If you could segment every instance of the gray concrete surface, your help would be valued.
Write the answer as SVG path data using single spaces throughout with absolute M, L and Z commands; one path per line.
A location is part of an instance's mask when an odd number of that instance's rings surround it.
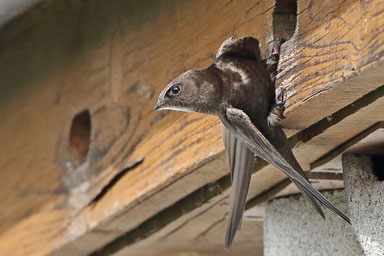
M 347 153 L 342 157 L 343 163 L 344 177 L 346 190 L 349 200 L 349 205 L 351 220 L 356 234 L 366 255 L 370 255 L 375 256 L 384 255 L 384 182 L 377 179 L 372 170 L 372 162 L 370 157 L 366 155 L 360 154 Z M 380 167 L 384 169 L 384 165 Z
M 302 256 L 308 255 L 312 256 L 339 255 L 352 255 L 356 256 L 364 254 L 354 233 L 352 226 L 347 223 L 337 215 L 331 212 L 323 207 L 326 217 L 324 221 L 313 208 L 308 201 L 304 199 L 301 195 L 294 195 L 288 197 L 276 199 L 270 202 L 266 208 L 266 212 L 264 222 L 264 256 L 291 256 L 295 255 Z M 349 215 L 345 194 L 344 190 L 337 190 L 323 193 L 332 203 L 346 214 Z

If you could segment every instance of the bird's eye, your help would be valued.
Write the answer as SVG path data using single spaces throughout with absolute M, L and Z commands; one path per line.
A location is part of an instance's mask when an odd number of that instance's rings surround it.
M 181 88 L 179 84 L 175 84 L 177 85 L 173 85 L 168 92 L 168 94 L 173 95 L 171 96 L 176 96 L 180 94 L 181 90 Z

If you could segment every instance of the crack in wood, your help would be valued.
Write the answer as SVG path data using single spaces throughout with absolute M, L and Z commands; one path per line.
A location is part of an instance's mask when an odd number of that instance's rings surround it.
M 108 191 L 128 172 L 133 169 L 140 165 L 144 160 L 143 156 L 130 163 L 113 177 L 102 189 L 94 198 L 88 205 L 89 206 L 94 206 L 99 200 L 103 198 Z
M 198 240 L 200 239 L 209 233 L 209 231 L 216 227 L 219 224 L 224 221 L 225 221 L 227 213 L 226 215 L 213 223 L 206 229 L 194 238 L 196 239 L 194 240 Z
M 303 143 L 307 142 L 316 136 L 322 133 L 329 128 L 338 123 L 347 117 L 353 114 L 363 108 L 369 105 L 378 99 L 384 96 L 384 85 L 372 91 L 363 96 L 350 104 L 341 109 L 337 111 L 333 114 L 322 119 L 316 123 L 305 129 L 299 132 L 293 136 L 289 138 L 289 142 L 291 143 L 291 147 L 295 147 L 299 142 L 303 142 Z
M 98 250 L 90 254 L 90 256 L 107 255 L 111 255 L 123 248 L 150 236 L 181 216 L 191 211 L 205 203 L 208 199 L 220 194 L 230 186 L 230 179 L 229 175 L 226 175 L 215 182 L 207 184 L 173 204 L 169 207 L 164 209 L 157 214 L 141 224 L 136 228 L 118 237 Z

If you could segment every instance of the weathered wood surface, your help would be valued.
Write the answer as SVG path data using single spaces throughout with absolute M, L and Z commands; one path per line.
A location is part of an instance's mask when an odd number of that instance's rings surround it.
M 211 1 L 100 1 L 50 1 L 42 4 L 3 29 L 0 35 L 0 83 L 1 89 L 0 170 L 0 255 L 39 255 L 51 253 L 58 255 L 76 255 L 89 253 L 138 226 L 206 184 L 213 183 L 227 173 L 218 119 L 211 117 L 191 114 L 151 112 L 157 95 L 170 79 L 187 69 L 209 65 L 220 43 L 229 36 L 253 35 L 259 38 L 265 50 L 272 39 L 271 22 L 274 2 L 270 1 L 215 2 Z M 351 105 L 349 112 L 336 112 L 381 85 L 383 80 L 384 20 L 382 16 L 384 5 L 381 1 L 360 2 L 356 1 L 298 1 L 298 27 L 293 37 L 283 48 L 278 83 L 288 87 L 286 127 L 304 130 L 292 138 L 299 161 L 307 168 L 315 160 L 378 121 L 383 121 L 380 94 L 372 96 L 369 106 L 356 109 Z M 224 226 L 227 209 L 226 198 L 228 191 L 212 190 L 218 194 L 201 193 L 190 202 L 197 209 L 181 212 L 159 224 L 150 238 L 142 242 L 155 246 L 159 237 L 164 237 L 160 244 L 168 253 L 174 244 L 186 251 L 195 237 L 206 247 L 206 240 L 216 238 Z M 79 167 L 69 167 L 70 159 L 67 152 L 69 131 L 73 117 L 87 108 L 91 115 L 91 144 L 86 162 Z M 250 196 L 254 198 L 286 177 L 268 165 L 254 175 Z M 115 180 L 116 175 L 142 157 L 144 161 Z M 127 249 L 133 254 L 140 252 L 140 243 Z M 332 116 L 317 126 L 310 126 L 328 116 Z M 106 186 L 110 189 L 98 196 Z
M 342 106 L 348 105 L 356 99 L 383 84 L 382 76 L 384 48 L 383 39 L 383 3 L 379 1 L 349 1 L 298 1 L 298 26 L 295 34 L 288 43 L 283 46 L 283 52 L 279 68 L 278 83 L 288 88 L 287 94 L 288 98 L 286 103 L 288 119 L 286 125 L 293 128 L 302 129 L 335 112 Z
M 220 254 L 224 252 L 214 245 L 218 240 L 223 241 L 225 232 L 226 218 L 229 204 L 228 199 L 228 191 L 225 192 L 210 200 L 205 204 L 191 212 L 174 221 L 154 235 L 129 247 L 125 247 L 116 255 L 140 255 L 140 253 L 150 253 L 153 247 L 157 248 L 157 251 L 166 254 L 171 251 L 180 250 L 182 251 L 191 248 L 191 240 L 195 251 L 209 251 L 208 241 L 212 241 L 212 248 Z M 302 144 L 298 144 L 295 148 L 295 154 L 300 158 L 302 163 L 314 163 L 323 158 L 322 153 L 326 154 L 339 146 L 341 141 L 348 141 L 348 146 L 339 151 L 339 154 L 346 150 L 357 143 L 371 132 L 375 132 L 378 128 L 382 127 L 382 123 L 376 121 L 383 120 L 384 116 L 383 111 L 380 111 L 384 103 L 384 86 L 376 90 L 356 101 L 352 105 L 340 110 L 333 115 L 319 122 L 325 124 L 332 121 L 331 117 L 341 119 L 336 125 L 332 126 L 320 133 L 316 133 L 317 130 L 316 125 L 302 131 L 317 135 L 309 139 L 308 143 Z M 253 174 L 250 192 L 250 203 L 254 200 L 261 201 L 257 198 L 266 190 L 273 189 L 275 180 L 284 180 L 286 177 L 269 166 L 268 166 Z M 237 252 L 241 255 L 240 251 L 243 247 L 257 251 L 257 242 L 261 235 L 259 230 L 253 230 L 255 227 L 252 221 L 245 220 L 239 235 L 235 240 L 233 252 Z M 340 188 L 340 182 L 336 181 L 331 181 L 326 188 Z M 318 188 L 324 188 L 324 185 L 316 182 L 313 184 Z M 360 119 L 364 122 L 364 126 L 356 126 Z M 368 128 L 360 133 L 357 131 L 366 125 Z M 245 235 L 253 231 L 254 236 Z M 261 198 L 264 200 L 272 197 L 273 194 L 268 197 Z M 346 115 L 341 115 L 340 112 L 350 113 Z M 327 210 L 325 214 L 334 214 Z M 342 171 L 340 168 L 331 171 Z M 287 189 L 293 191 L 297 193 L 296 189 Z M 300 133 L 292 137 L 293 138 L 298 137 Z M 288 192 L 276 194 L 283 195 Z M 325 140 L 328 143 L 320 143 Z M 287 187 L 288 183 L 281 188 Z M 375 141 L 376 145 L 380 141 Z M 268 185 L 272 186 L 270 188 L 266 187 Z M 173 243 L 177 240 L 177 244 Z
M 125 252 L 129 255 L 136 255 L 137 252 L 144 252 L 148 253 L 150 248 L 154 246 L 164 253 L 175 250 L 186 250 L 192 240 L 195 250 L 208 250 L 206 242 L 219 240 L 223 241 L 225 232 L 226 218 L 229 205 L 229 191 L 226 191 L 200 207 L 178 219 L 148 239 L 129 247 L 127 247 L 121 252 Z M 307 142 L 297 144 L 294 150 L 295 154 L 300 160 L 300 162 L 308 166 L 312 163 L 322 158 L 338 146 L 344 141 L 352 140 L 349 146 L 350 147 L 359 142 L 363 137 L 358 135 L 359 139 L 354 140 L 355 135 L 365 131 L 364 127 L 373 132 L 382 125 L 376 122 L 384 119 L 384 115 L 382 109 L 384 102 L 384 87 L 380 87 L 380 89 L 354 102 L 353 106 L 348 107 L 359 111 L 351 111 L 339 110 L 350 114 L 341 117 L 341 120 L 335 125 L 329 127 L 320 133 L 317 133 L 316 125 L 302 131 L 316 136 L 309 138 Z M 270 166 L 266 166 L 258 171 L 253 176 L 249 196 L 250 201 L 255 199 L 259 201 L 258 196 L 270 189 L 274 188 L 278 183 L 287 177 Z M 235 251 L 245 246 L 243 241 L 248 241 L 248 249 L 256 249 L 257 235 L 260 235 L 258 230 L 254 230 L 255 237 L 249 236 L 235 238 L 234 247 Z M 247 234 L 251 232 L 254 227 L 253 222 L 245 221 L 240 232 Z M 327 189 L 334 188 L 340 188 L 340 182 L 329 182 Z M 315 182 L 314 186 L 318 188 L 324 188 L 323 185 Z M 331 122 L 332 118 L 326 119 L 321 123 Z M 263 201 L 273 197 L 273 194 L 268 197 L 261 198 Z M 368 100 L 371 95 L 376 95 L 374 99 Z M 325 214 L 334 214 L 326 209 Z M 339 114 L 338 112 L 331 117 L 336 118 Z M 280 193 L 275 195 L 285 195 L 288 192 Z M 292 142 L 300 133 L 292 137 Z M 360 119 L 364 125 L 355 125 L 360 123 Z M 178 241 L 177 245 L 173 244 L 176 239 Z M 348 149 L 344 148 L 339 154 Z M 297 193 L 296 189 L 289 189 Z M 336 171 L 342 171 L 340 168 Z M 283 188 L 290 183 L 287 183 Z
M 351 76 L 355 78 L 348 77 L 341 81 L 329 82 L 328 96 L 333 104 L 339 104 L 337 110 L 343 106 L 347 106 L 339 111 L 322 107 L 321 111 L 313 112 L 311 117 L 304 116 L 304 118 L 315 120 L 328 116 L 328 117 L 312 127 L 308 129 L 302 134 L 293 138 L 292 141 L 297 144 L 295 152 L 303 165 L 308 169 L 311 163 L 342 143 L 384 118 L 379 112 L 383 109 L 379 107 L 384 103 L 379 99 L 383 96 L 383 90 L 382 88 L 354 102 L 358 98 L 375 88 L 381 85 L 382 75 L 374 70 L 382 64 L 379 61 L 374 63 L 379 66 L 366 68 L 365 72 L 357 72 Z M 207 227 L 211 230 L 224 231 L 222 223 L 227 211 L 227 204 L 225 200 L 220 205 L 214 205 L 212 210 L 213 214 L 207 214 L 204 209 L 197 209 L 194 215 L 187 221 L 183 221 L 179 220 L 174 223 L 174 229 L 171 224 L 164 230 L 158 233 L 160 240 L 155 239 L 157 236 L 152 237 L 154 243 L 146 244 L 148 249 L 151 246 L 157 246 L 165 248 L 173 248 L 178 247 L 179 249 L 188 248 L 188 242 L 204 234 L 203 241 L 209 241 L 218 237 L 214 235 L 212 236 L 207 235 Z M 256 180 L 252 185 L 250 198 L 254 196 L 286 177 L 280 173 L 274 172 L 271 167 L 267 167 L 255 174 L 252 180 Z M 344 92 L 340 101 L 337 97 L 340 89 L 345 86 L 350 88 L 343 88 Z M 135 253 L 135 245 L 127 250 L 131 253 Z M 179 241 L 177 246 L 173 245 L 176 239 Z M 204 242 L 202 242 L 199 247 L 204 249 Z M 197 242 L 194 247 L 198 250 L 199 246 Z M 364 62 L 356 63 L 364 67 Z M 360 89 L 359 85 L 368 86 Z M 288 121 L 290 121 L 289 110 L 288 108 Z M 306 144 L 298 143 L 301 141 L 307 142 Z M 298 123 L 308 121 L 303 119 Z M 225 193 L 219 196 L 225 198 Z M 352 5 L 351 10 L 357 7 Z M 323 15 L 328 16 L 327 11 Z M 350 89 L 350 93 L 344 93 Z M 211 226 L 217 224 L 217 228 Z M 295 123 L 291 127 L 296 127 Z M 379 31 L 380 26 L 376 27 Z M 246 229 L 247 225 L 242 228 Z M 163 235 L 169 233 L 171 235 Z M 366 78 L 367 75 L 370 79 Z
M 211 170 L 191 171 L 222 154 L 223 149 L 217 119 L 198 115 L 185 115 L 178 113 L 153 113 L 155 98 L 162 88 L 172 77 L 188 68 L 208 65 L 223 40 L 232 34 L 247 35 L 250 27 L 256 28 L 254 35 L 262 39 L 267 37 L 268 17 L 262 13 L 272 9 L 274 3 L 247 1 L 236 5 L 203 1 L 92 1 L 47 1 L 3 29 L 0 40 L 2 122 L 0 135 L 1 147 L 1 223 L 0 254 L 39 255 L 55 252 L 66 254 L 86 254 L 144 221 L 206 183 L 215 181 L 226 173 L 225 161 Z M 85 109 L 90 110 L 92 126 L 90 151 L 85 164 L 77 168 L 71 168 L 67 152 L 70 127 L 73 117 Z M 123 176 L 96 202 L 91 202 L 118 172 L 138 158 L 144 158 L 144 162 Z M 224 20 L 219 24 L 212 17 Z

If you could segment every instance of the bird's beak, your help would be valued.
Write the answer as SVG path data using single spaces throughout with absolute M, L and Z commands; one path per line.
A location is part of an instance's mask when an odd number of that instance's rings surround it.
M 154 106 L 154 111 L 158 111 L 161 107 L 160 101 L 159 103 L 158 101 L 155 107 Z

